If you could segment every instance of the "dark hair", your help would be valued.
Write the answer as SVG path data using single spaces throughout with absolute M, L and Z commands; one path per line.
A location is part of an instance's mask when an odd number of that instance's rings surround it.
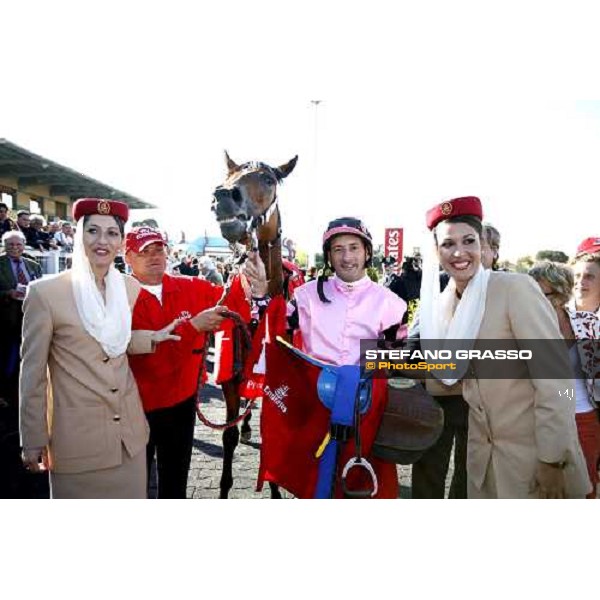
M 8 212 L 9 208 L 8 205 L 2 202 L 0 202 L 0 209 L 6 209 Z
M 19 210 L 16 214 L 17 218 L 22 217 L 20 216 L 26 215 L 30 216 L 31 215 L 30 211 L 26 210 Z
M 499 270 L 499 253 L 501 238 L 499 231 L 493 226 L 491 224 L 485 223 L 483 226 L 482 241 L 485 241 L 494 253 L 491 268 L 493 272 Z
M 112 216 L 114 219 L 118 227 L 122 237 L 124 237 L 124 230 L 125 222 L 121 217 L 114 215 L 106 215 L 108 216 Z M 92 215 L 84 215 L 82 225 L 85 226 L 89 220 Z
M 116 255 L 114 259 L 114 265 L 116 269 L 120 272 L 124 274 L 126 273 L 126 266 L 125 261 L 122 255 Z
M 407 256 L 404 260 L 401 267 L 401 271 L 404 273 L 417 272 L 421 271 L 421 259 L 415 256 Z
M 470 215 L 459 215 L 457 216 L 448 218 L 439 223 L 464 223 L 470 226 L 475 229 L 481 241 L 483 233 L 483 228 L 482 221 L 477 217 Z M 436 245 L 438 244 L 437 231 L 438 224 L 434 229 L 433 232 Z
M 485 236 L 487 243 L 492 249 L 499 250 L 501 241 L 501 236 L 499 231 L 495 227 L 488 223 L 483 225 L 483 234 Z

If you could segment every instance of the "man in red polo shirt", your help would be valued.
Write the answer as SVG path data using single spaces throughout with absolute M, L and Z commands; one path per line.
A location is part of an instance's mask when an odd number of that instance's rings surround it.
M 167 262 L 166 243 L 160 232 L 149 227 L 138 227 L 127 233 L 125 259 L 143 288 L 134 307 L 132 329 L 161 329 L 177 318 L 183 320 L 174 332 L 181 337 L 181 341 L 160 343 L 153 354 L 129 356 L 129 361 L 138 385 L 144 408 L 150 427 L 150 439 L 146 450 L 149 470 L 156 452 L 158 472 L 158 498 L 185 498 L 195 422 L 195 397 L 203 356 L 193 351 L 204 349 L 205 332 L 216 330 L 224 319 L 220 314 L 224 307 L 215 307 L 224 289 L 199 279 L 185 276 L 173 276 L 166 273 Z

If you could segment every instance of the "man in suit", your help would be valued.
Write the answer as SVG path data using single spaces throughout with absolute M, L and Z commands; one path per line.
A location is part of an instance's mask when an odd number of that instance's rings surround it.
M 41 278 L 42 274 L 41 268 L 37 262 L 23 257 L 25 245 L 25 236 L 19 231 L 14 230 L 5 233 L 2 237 L 2 245 L 5 251 L 4 255 L 0 256 L 0 330 L 2 334 L 0 361 L 1 368 L 0 389 L 0 398 L 8 394 L 7 384 L 18 371 L 18 350 L 21 339 L 22 313 L 22 303 L 25 296 L 25 290 L 30 281 Z
M 25 236 L 19 231 L 14 230 L 3 233 L 2 244 L 6 254 L 0 255 L 0 497 L 23 497 L 31 494 L 20 487 L 23 482 L 18 441 L 18 393 L 19 349 L 21 341 L 22 307 L 26 288 L 30 281 L 41 278 L 42 274 L 40 266 L 35 261 L 22 257 L 25 246 Z

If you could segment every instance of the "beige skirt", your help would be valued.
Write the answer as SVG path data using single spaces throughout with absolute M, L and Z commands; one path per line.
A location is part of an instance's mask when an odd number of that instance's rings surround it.
M 50 479 L 51 497 L 58 499 L 147 499 L 147 478 L 146 451 L 139 452 L 132 458 L 122 446 L 122 464 L 111 468 L 79 473 L 50 473 Z

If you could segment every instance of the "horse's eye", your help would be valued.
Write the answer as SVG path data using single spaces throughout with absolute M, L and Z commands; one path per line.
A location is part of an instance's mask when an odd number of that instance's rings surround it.
M 270 175 L 266 174 L 262 174 L 261 177 L 262 181 L 266 184 L 268 185 L 272 185 L 276 183 L 275 182 L 274 178 Z

